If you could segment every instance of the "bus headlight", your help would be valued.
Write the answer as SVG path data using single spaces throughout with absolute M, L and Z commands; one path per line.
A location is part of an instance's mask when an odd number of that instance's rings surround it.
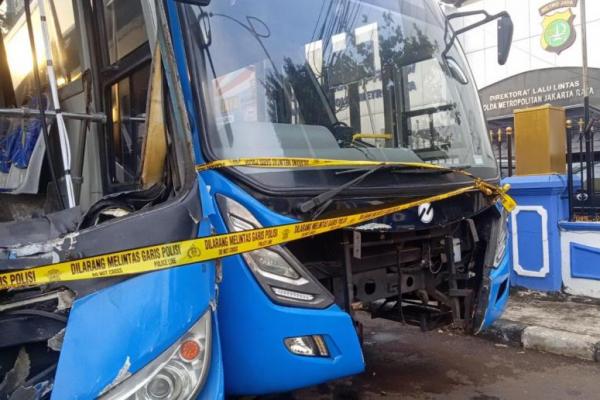
M 498 232 L 496 236 L 496 247 L 493 266 L 497 268 L 504 257 L 506 251 L 508 239 L 508 213 L 503 210 L 502 214 L 498 221 L 497 226 Z
M 296 257 L 288 250 L 281 246 L 273 246 L 268 248 L 248 252 L 241 255 L 248 266 L 267 295 L 276 302 L 281 304 L 317 308 L 325 308 L 333 303 L 333 297 L 304 267 Z M 217 195 L 217 200 L 227 226 L 231 232 L 236 232 L 262 228 L 260 222 L 243 206 L 239 202 L 222 195 Z
M 100 400 L 157 400 L 162 399 L 185 400 L 192 399 L 199 391 L 202 386 L 207 375 L 211 349 L 211 313 L 209 309 L 187 332 L 170 347 L 155 359 L 143 368 L 99 397 Z
M 306 280 L 301 280 L 301 278 L 297 271 L 287 262 L 281 254 L 269 249 L 259 249 L 249 253 L 245 257 L 246 261 L 259 273 L 264 276 L 270 276 L 275 280 L 279 279 L 284 281 L 293 282 L 298 285 L 306 282 Z

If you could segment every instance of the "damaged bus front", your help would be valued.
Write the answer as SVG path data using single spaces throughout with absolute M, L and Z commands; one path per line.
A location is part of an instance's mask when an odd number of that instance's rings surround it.
M 22 271 L 1 286 L 28 285 L 32 267 L 108 253 L 211 235 L 194 168 L 195 162 L 189 126 L 177 78 L 170 47 L 162 3 L 142 0 L 86 1 L 52 0 L 3 1 L 0 5 L 0 272 Z M 74 281 L 0 290 L 0 399 L 214 399 L 223 397 L 223 374 L 217 325 L 216 300 L 219 267 L 212 262 L 134 276 Z M 153 260 L 157 254 L 141 251 L 135 254 L 110 257 L 109 266 L 126 270 L 136 259 Z M 101 276 L 107 264 L 73 261 L 70 273 L 75 276 L 92 271 Z
M 220 234 L 356 213 L 447 192 L 473 183 L 473 179 L 498 184 L 499 174 L 490 145 L 475 82 L 455 36 L 460 32 L 491 21 L 498 22 L 500 62 L 506 61 L 513 28 L 509 15 L 479 13 L 445 16 L 435 0 L 241 0 L 223 1 L 193 0 L 168 3 L 170 20 L 188 111 L 197 129 L 198 157 L 204 162 L 253 158 L 264 166 L 234 166 L 200 171 L 199 186 L 209 194 L 212 223 Z M 352 311 L 358 304 L 375 316 L 418 325 L 425 329 L 450 324 L 475 333 L 499 316 L 506 302 L 509 288 L 506 237 L 507 212 L 487 193 L 473 191 L 361 225 L 223 259 L 223 278 L 219 303 L 220 326 L 227 394 L 257 394 L 286 391 L 363 371 L 364 364 Z M 280 159 L 343 160 L 336 166 L 264 168 Z M 456 31 L 450 26 L 450 19 L 472 16 L 479 21 Z M 399 162 L 406 165 L 352 166 L 352 161 Z
M 26 279 L 34 266 L 198 237 L 368 211 L 466 187 L 476 180 L 496 184 L 499 180 L 473 78 L 455 36 L 470 26 L 454 31 L 434 0 L 172 0 L 10 1 L 0 1 L 0 269 Z M 475 332 L 498 317 L 507 299 L 506 211 L 485 191 L 471 191 L 365 224 L 227 258 L 137 276 L 76 281 L 0 291 L 0 398 L 209 399 L 230 395 L 282 392 L 357 373 L 365 367 L 352 310 L 360 305 L 374 316 L 420 325 L 424 329 L 450 324 Z M 282 168 L 232 167 L 194 171 L 194 165 L 250 157 L 267 164 L 275 159 L 340 160 L 339 166 Z M 511 25 L 507 16 L 481 14 L 477 25 L 497 19 L 502 43 L 510 42 Z M 74 262 L 71 273 L 102 272 L 104 265 Z M 118 256 L 111 261 L 126 270 L 132 259 Z M 379 163 L 375 166 L 351 166 L 364 160 Z M 508 47 L 501 46 L 500 59 L 504 62 Z

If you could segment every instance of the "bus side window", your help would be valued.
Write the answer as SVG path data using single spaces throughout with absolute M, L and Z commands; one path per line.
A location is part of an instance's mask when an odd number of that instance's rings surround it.
M 113 85 L 111 89 L 111 102 L 113 107 L 112 114 L 112 139 L 115 168 L 115 178 L 118 183 L 133 184 L 138 182 L 140 173 L 143 142 L 146 134 L 145 120 L 145 113 L 150 69 L 150 65 L 147 64 Z
M 106 143 L 107 147 L 108 185 L 108 192 L 116 192 L 140 187 L 140 179 L 143 145 L 146 136 L 145 115 L 149 81 L 151 56 L 147 32 L 140 0 L 98 0 L 102 5 L 103 22 L 106 39 L 103 50 L 106 58 L 104 89 L 106 111 L 112 121 L 108 127 Z
M 148 41 L 146 28 L 144 23 L 143 12 L 140 0 L 103 0 L 104 8 L 104 21 L 108 44 L 108 50 L 110 63 L 113 64 L 124 58 L 128 54 Z
M 55 104 L 50 101 L 50 83 L 47 70 L 46 37 L 42 29 L 40 4 L 44 5 L 49 48 L 61 105 L 64 111 L 79 112 L 85 110 L 82 80 L 82 35 L 78 9 L 81 4 L 79 0 L 36 0 L 29 3 L 33 36 L 36 52 L 34 57 L 24 0 L 0 1 L 0 108 L 12 108 L 17 107 L 53 109 Z M 63 206 L 57 195 L 57 183 L 64 169 L 59 169 L 61 149 L 55 120 L 49 118 L 47 124 L 49 132 L 48 141 L 44 140 L 41 118 L 37 116 L 25 117 L 4 114 L 0 116 L 0 198 L 0 208 L 8 209 L 7 205 L 22 204 L 24 215 L 43 214 Z M 75 192 L 79 189 L 78 183 L 82 182 L 82 171 L 83 159 L 78 152 L 84 136 L 77 134 L 83 122 L 66 118 L 65 122 L 73 155 L 71 168 L 76 185 Z M 34 76 L 34 71 L 39 72 L 39 86 Z M 13 219 L 8 211 L 8 217 L 0 219 Z
M 58 87 L 63 87 L 79 78 L 82 72 L 81 68 L 80 51 L 81 32 L 75 17 L 76 13 L 73 0 L 45 0 L 49 34 Z M 16 95 L 16 105 L 20 106 L 34 93 L 33 74 L 33 61 L 30 46 L 24 9 L 24 2 L 6 1 L 0 5 L 0 12 L 2 16 L 0 28 L 4 38 L 5 49 L 13 87 Z M 37 2 L 31 2 L 32 21 L 37 51 L 38 67 L 42 77 L 43 85 L 47 85 L 43 39 Z

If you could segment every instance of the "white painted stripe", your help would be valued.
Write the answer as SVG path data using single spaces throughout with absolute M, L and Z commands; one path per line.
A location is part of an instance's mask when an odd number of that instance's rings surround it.
M 550 272 L 549 256 L 548 233 L 548 217 L 547 210 L 541 206 L 517 206 L 511 214 L 512 238 L 513 264 L 513 268 L 516 273 L 521 276 L 528 277 L 545 278 Z M 517 217 L 520 212 L 534 212 L 541 216 L 542 252 L 543 263 L 541 267 L 538 271 L 524 268 L 520 263 L 519 250 L 518 226 Z

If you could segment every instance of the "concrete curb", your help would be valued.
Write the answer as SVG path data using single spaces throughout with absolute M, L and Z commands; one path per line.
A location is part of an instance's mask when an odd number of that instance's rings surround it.
M 497 342 L 518 346 L 528 349 L 534 350 L 591 361 L 600 362 L 600 338 L 598 337 L 568 332 L 560 330 L 537 326 L 527 326 L 521 323 L 508 320 L 499 319 L 491 327 L 481 333 L 481 336 Z

